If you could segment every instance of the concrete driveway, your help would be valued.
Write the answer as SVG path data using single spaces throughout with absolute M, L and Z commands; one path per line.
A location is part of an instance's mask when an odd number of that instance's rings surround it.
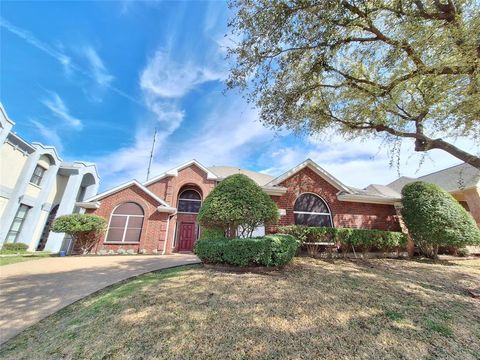
M 54 257 L 1 266 L 0 271 L 0 344 L 4 342 L 45 317 L 74 302 L 105 287 L 126 279 L 153 271 L 183 265 L 193 264 L 200 262 L 195 255 L 185 254 L 175 254 L 177 255 L 155 256 L 142 255 L 126 256 Z

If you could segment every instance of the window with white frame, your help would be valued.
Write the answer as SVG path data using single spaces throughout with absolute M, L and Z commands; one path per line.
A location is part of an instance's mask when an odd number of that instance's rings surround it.
M 28 206 L 24 204 L 21 204 L 18 209 L 14 219 L 12 223 L 6 238 L 6 242 L 9 243 L 13 243 L 17 241 L 22 228 L 25 221 L 28 213 L 31 207 Z
M 178 213 L 198 213 L 200 209 L 202 204 L 201 195 L 197 191 L 192 189 L 188 189 L 180 193 L 178 203 Z
M 304 193 L 297 198 L 294 207 L 294 219 L 296 225 L 313 226 L 332 227 L 333 225 L 330 211 L 325 201 L 317 195 L 312 193 Z
M 30 180 L 30 183 L 40 186 L 41 183 L 44 175 L 46 171 L 46 169 L 40 165 L 36 165 L 34 171 Z
M 113 211 L 110 220 L 106 238 L 106 242 L 125 243 L 136 243 L 140 242 L 141 233 L 144 219 L 144 213 L 142 207 L 134 202 L 128 202 L 120 205 Z

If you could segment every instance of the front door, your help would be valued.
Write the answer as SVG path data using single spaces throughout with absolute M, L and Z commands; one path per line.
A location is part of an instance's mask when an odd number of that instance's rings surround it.
M 182 222 L 181 224 L 180 222 L 179 233 L 179 244 L 178 251 L 192 251 L 195 241 L 195 223 L 188 223 Z

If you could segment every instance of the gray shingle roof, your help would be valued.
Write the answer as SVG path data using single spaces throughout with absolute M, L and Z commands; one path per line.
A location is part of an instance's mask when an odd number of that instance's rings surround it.
M 480 186 L 480 170 L 472 166 L 464 163 L 458 165 L 416 178 L 401 177 L 386 186 L 400 193 L 402 188 L 407 184 L 416 181 L 422 181 L 436 184 L 449 192 L 453 192 L 467 188 L 476 187 Z
M 219 177 L 224 178 L 231 175 L 240 173 L 246 175 L 258 184 L 258 185 L 263 186 L 265 185 L 274 179 L 274 177 L 269 175 L 235 167 L 227 166 L 214 166 L 207 168 Z

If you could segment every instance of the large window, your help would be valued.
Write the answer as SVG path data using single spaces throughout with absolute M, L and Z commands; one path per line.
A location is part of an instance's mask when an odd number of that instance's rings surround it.
M 106 242 L 129 243 L 138 243 L 140 240 L 144 217 L 143 209 L 137 204 L 132 202 L 127 202 L 117 207 L 113 212 L 111 216 L 107 235 Z
M 178 206 L 178 212 L 183 213 L 198 213 L 200 209 L 202 203 L 201 199 L 201 195 L 195 190 L 190 189 L 184 191 L 179 195 Z
M 6 242 L 8 243 L 17 241 L 23 225 L 27 216 L 28 212 L 31 208 L 27 205 L 21 204 L 18 209 L 14 219 L 7 235 Z
M 40 186 L 41 182 L 46 170 L 45 168 L 39 165 L 36 165 L 35 169 L 30 180 L 30 183 Z
M 333 225 L 330 211 L 326 203 L 317 195 L 310 193 L 304 193 L 297 198 L 294 207 L 294 219 L 296 225 L 315 226 L 332 227 Z

